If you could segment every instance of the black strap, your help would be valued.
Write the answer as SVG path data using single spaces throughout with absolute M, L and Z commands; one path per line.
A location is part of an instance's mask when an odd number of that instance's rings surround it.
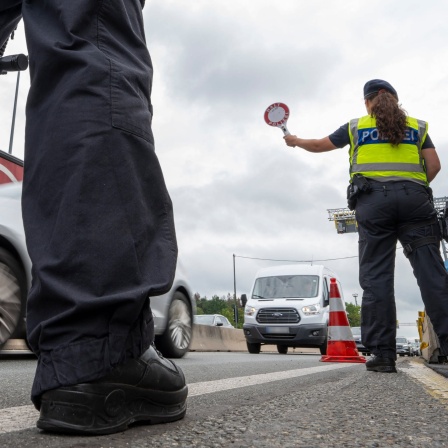
M 408 257 L 409 254 L 414 250 L 422 246 L 432 244 L 436 244 L 440 241 L 439 240 L 436 236 L 429 236 L 414 241 L 410 243 L 403 246 L 403 251 L 405 256 Z

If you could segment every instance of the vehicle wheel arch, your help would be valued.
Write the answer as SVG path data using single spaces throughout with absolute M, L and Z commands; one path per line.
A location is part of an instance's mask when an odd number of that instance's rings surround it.
M 25 273 L 26 277 L 27 276 L 26 269 L 21 256 L 12 243 L 7 239 L 4 236 L 0 235 L 0 249 L 2 248 L 3 249 L 10 253 L 10 255 L 14 257 L 21 268 Z
M 175 292 L 179 292 L 185 295 L 187 298 L 189 302 L 190 311 L 192 315 L 194 315 L 193 300 L 191 293 L 187 290 L 187 288 L 182 285 L 179 285 L 173 293 L 173 297 Z
M 191 344 L 193 328 L 193 323 L 194 309 L 191 296 L 187 289 L 179 285 L 176 289 L 171 291 L 169 305 L 168 303 L 165 328 L 162 334 L 155 336 L 156 346 L 162 353 L 165 357 L 172 358 L 181 358 L 187 353 Z M 172 305 L 175 300 L 185 303 L 188 307 L 188 313 L 190 318 L 189 337 L 187 347 L 181 348 L 175 345 L 170 328 L 170 310 Z

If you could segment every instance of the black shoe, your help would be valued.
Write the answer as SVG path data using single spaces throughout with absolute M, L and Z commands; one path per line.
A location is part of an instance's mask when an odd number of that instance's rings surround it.
M 186 400 L 188 392 L 183 372 L 174 363 L 164 358 L 152 345 L 140 358 L 127 361 L 124 365 L 118 367 L 105 377 L 95 381 L 51 390 L 42 395 L 40 417 L 36 424 L 38 428 L 47 431 L 70 434 L 98 435 L 109 434 L 126 430 L 131 423 L 142 421 L 150 425 L 175 421 L 184 417 L 186 412 Z
M 368 371 L 371 371 L 387 373 L 397 373 L 395 365 L 395 360 L 391 358 L 385 358 L 374 355 L 373 354 L 366 363 L 366 367 Z

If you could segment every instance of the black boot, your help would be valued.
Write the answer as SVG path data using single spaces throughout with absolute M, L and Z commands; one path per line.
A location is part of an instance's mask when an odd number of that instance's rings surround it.
M 395 360 L 391 358 L 384 358 L 376 355 L 372 355 L 370 359 L 366 363 L 366 367 L 368 371 L 371 371 L 387 373 L 396 373 L 397 371 L 395 365 Z
M 183 372 L 172 362 L 164 358 L 152 345 L 139 359 L 133 359 L 116 368 L 107 376 L 99 380 L 51 390 L 43 394 L 39 419 L 36 426 L 44 430 L 61 433 L 74 434 L 97 435 L 109 434 L 126 430 L 131 423 L 142 421 L 151 424 L 170 422 L 183 418 L 186 412 L 186 400 L 188 392 Z

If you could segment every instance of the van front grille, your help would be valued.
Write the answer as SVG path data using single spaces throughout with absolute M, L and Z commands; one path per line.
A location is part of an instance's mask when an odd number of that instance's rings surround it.
M 297 310 L 293 308 L 266 308 L 259 311 L 256 318 L 257 322 L 261 324 L 297 324 L 300 320 L 300 316 Z
M 263 335 L 265 339 L 286 340 L 290 340 L 295 338 L 297 336 L 294 334 L 287 335 L 283 334 L 264 334 L 263 332 Z

